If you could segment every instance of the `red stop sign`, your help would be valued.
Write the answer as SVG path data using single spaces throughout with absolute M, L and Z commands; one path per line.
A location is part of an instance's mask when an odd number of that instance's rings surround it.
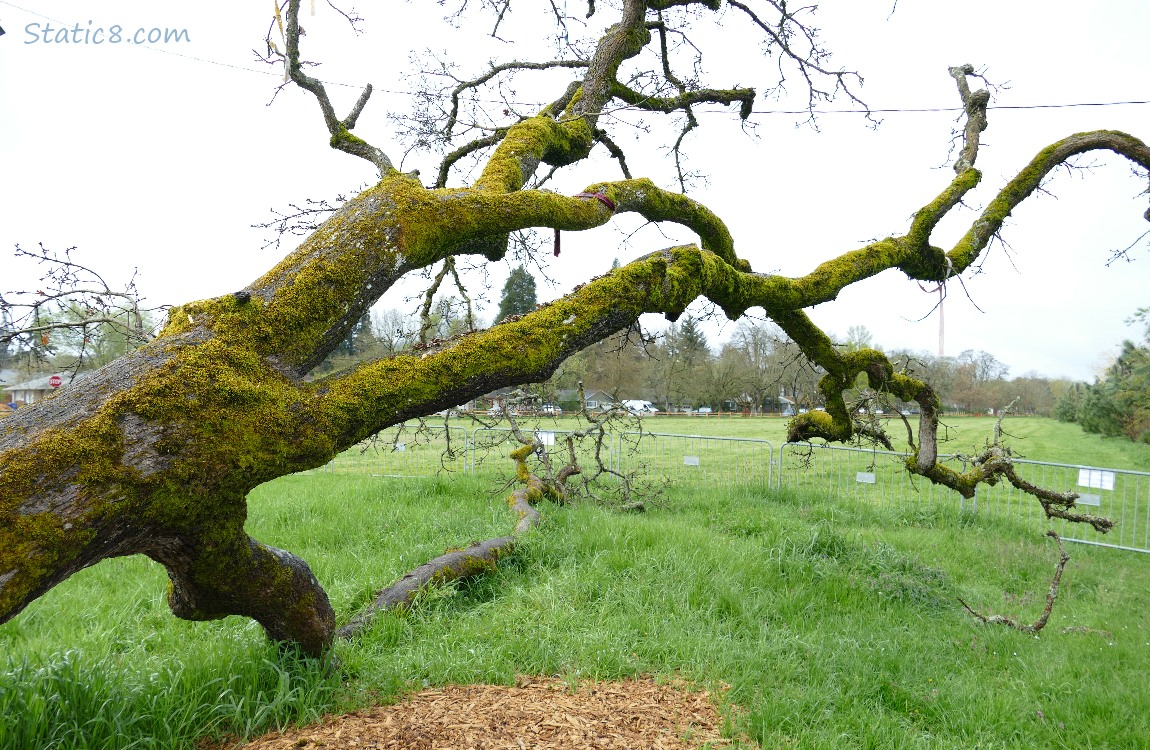
M 48 379 L 48 384 L 53 388 L 57 388 L 62 384 L 62 380 L 61 376 L 57 375 L 53 375 Z

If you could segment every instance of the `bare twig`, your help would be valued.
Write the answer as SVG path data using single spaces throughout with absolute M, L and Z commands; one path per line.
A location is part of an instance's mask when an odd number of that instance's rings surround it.
M 31 260 L 45 268 L 37 289 L 0 294 L 0 345 L 29 353 L 39 359 L 59 352 L 74 356 L 70 369 L 77 370 L 83 368 L 92 355 L 92 348 L 111 334 L 119 336 L 125 349 L 133 349 L 149 341 L 154 335 L 149 315 L 163 308 L 144 308 L 137 288 L 134 274 L 122 288 L 113 288 L 100 273 L 74 260 L 72 254 L 75 248 L 69 248 L 60 253 L 47 249 L 41 243 L 38 250 L 29 251 L 17 246 L 15 252 L 17 258 Z M 60 338 L 54 335 L 62 332 L 70 335 Z
M 320 225 L 346 202 L 347 198 L 346 194 L 337 194 L 333 200 L 305 198 L 303 206 L 291 202 L 286 210 L 270 209 L 273 216 L 271 220 L 252 224 L 253 228 L 274 230 L 275 235 L 266 241 L 261 249 L 278 249 L 282 241 L 283 235 L 305 236 L 315 231 Z
M 813 6 L 801 6 L 796 10 L 788 10 L 785 3 L 771 3 L 780 13 L 777 23 L 773 25 L 766 22 L 747 5 L 737 0 L 728 0 L 728 4 L 746 14 L 752 21 L 782 53 L 779 65 L 781 89 L 786 80 L 782 67 L 783 58 L 790 59 L 796 66 L 807 87 L 808 97 L 808 107 L 812 120 L 817 103 L 830 101 L 840 92 L 869 113 L 869 106 L 856 95 L 852 86 L 863 82 L 861 76 L 856 71 L 832 70 L 825 65 L 830 55 L 819 43 L 816 29 L 797 19 L 798 14 L 811 11 Z M 816 78 L 829 79 L 834 84 L 828 91 L 816 84 Z M 795 40 L 803 40 L 807 49 L 801 50 L 796 47 Z
M 1038 634 L 1047 624 L 1057 597 L 1061 579 L 1065 566 L 1070 557 L 1057 533 L 1052 530 L 1047 532 L 1046 536 L 1054 539 L 1058 545 L 1059 557 L 1046 598 L 1046 604 L 1040 616 L 1031 624 L 1022 623 L 1010 617 L 1001 615 L 985 615 L 976 611 L 960 598 L 958 600 L 966 611 L 982 622 L 988 624 L 1000 624 L 1027 634 Z
M 460 101 L 460 96 L 466 91 L 477 88 L 487 83 L 500 74 L 508 71 L 537 70 L 548 70 L 560 68 L 587 68 L 588 62 L 584 60 L 552 60 L 552 61 L 536 63 L 524 61 L 512 61 L 496 65 L 492 64 L 487 72 L 473 79 L 459 82 L 452 91 L 450 95 L 451 105 L 447 118 L 443 126 L 443 132 L 446 137 L 450 137 L 458 120 Z M 565 105 L 561 108 L 553 108 L 552 111 L 561 112 Z

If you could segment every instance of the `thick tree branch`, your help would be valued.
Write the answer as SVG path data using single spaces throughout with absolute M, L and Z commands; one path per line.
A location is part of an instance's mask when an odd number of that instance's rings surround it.
M 700 236 L 703 248 L 714 253 L 740 270 L 750 270 L 749 263 L 735 256 L 734 242 L 724 222 L 704 205 L 682 194 L 661 189 L 648 179 L 643 178 L 615 182 L 599 183 L 588 186 L 586 193 L 605 193 L 616 205 L 616 213 L 634 212 L 653 222 L 673 222 L 689 228 Z
M 503 192 L 520 190 L 531 178 L 541 163 L 557 166 L 564 166 L 586 158 L 595 142 L 594 134 L 599 116 L 612 97 L 618 69 L 623 61 L 639 54 L 651 38 L 645 24 L 646 7 L 642 0 L 625 0 L 621 21 L 605 31 L 588 63 L 580 94 L 574 95 L 567 110 L 561 113 L 548 109 L 511 127 L 496 149 L 475 185 L 476 189 Z
M 315 97 L 321 109 L 325 124 L 331 136 L 330 147 L 367 160 L 376 166 L 381 176 L 395 170 L 391 160 L 384 152 L 351 133 L 372 92 L 371 84 L 367 85 L 347 117 L 341 121 L 336 115 L 323 83 L 303 73 L 299 47 L 300 29 L 298 19 L 300 0 L 289 0 L 286 14 L 287 18 L 285 42 L 287 47 L 285 63 L 290 79 Z
M 477 138 L 455 149 L 443 157 L 438 172 L 435 187 L 439 188 L 446 187 L 448 177 L 451 167 L 461 159 L 476 151 L 496 145 L 504 139 L 508 132 L 508 128 L 501 128 L 482 138 Z
M 646 3 L 641 0 L 624 0 L 621 20 L 609 28 L 601 38 L 591 59 L 587 74 L 584 79 L 582 96 L 571 106 L 571 115 L 586 119 L 588 125 L 593 130 L 600 114 L 611 100 L 620 65 L 626 60 L 638 55 L 652 39 L 646 24 Z
M 740 88 L 726 90 L 712 89 L 703 89 L 686 91 L 674 97 L 659 97 L 647 95 L 617 83 L 612 91 L 613 95 L 628 104 L 643 110 L 667 113 L 683 110 L 688 112 L 690 106 L 704 103 L 725 104 L 740 103 L 740 118 L 744 120 L 750 116 L 756 94 L 754 89 Z
M 305 561 L 290 553 L 255 541 L 234 526 L 226 537 L 216 525 L 210 538 L 187 538 L 158 542 L 140 551 L 166 567 L 171 583 L 168 600 L 172 613 L 182 619 L 201 621 L 218 619 L 231 615 L 248 616 L 260 623 L 271 640 L 296 643 L 303 653 L 315 656 L 323 653 L 329 643 L 334 625 L 334 614 L 324 590 Z
M 520 190 L 533 176 L 541 163 L 562 167 L 587 157 L 594 143 L 593 129 L 587 117 L 557 120 L 545 112 L 510 126 L 473 187 L 480 190 L 508 193 Z
M 1050 172 L 1075 156 L 1096 150 L 1109 150 L 1125 158 L 1144 169 L 1150 170 L 1150 148 L 1142 141 L 1130 135 L 1116 131 L 1092 131 L 1076 134 L 1055 143 L 1043 150 L 1015 177 L 998 193 L 964 236 L 947 254 L 957 272 L 961 273 L 973 263 L 1013 210 L 1035 191 Z
M 950 68 L 949 72 L 956 82 L 966 115 L 966 123 L 963 134 L 963 146 L 953 169 L 958 175 L 972 168 L 977 157 L 980 135 L 988 126 L 986 111 L 990 98 L 989 92 L 984 88 L 971 93 L 967 77 L 974 74 L 974 67 L 967 64 Z
M 471 578 L 494 570 L 499 560 L 513 553 L 520 536 L 541 525 L 542 517 L 533 505 L 546 497 L 562 498 L 564 477 L 555 483 L 548 483 L 531 473 L 526 460 L 537 447 L 529 442 L 512 452 L 510 456 L 516 463 L 517 474 L 524 487 L 513 492 L 507 499 L 507 503 L 518 518 L 511 534 L 474 543 L 463 549 L 452 550 L 418 567 L 378 594 L 370 605 L 337 631 L 337 637 L 348 639 L 356 637 L 368 629 L 377 614 L 406 608 L 413 602 L 419 593 L 432 586 Z
M 596 141 L 603 144 L 608 150 L 611 156 L 618 161 L 621 171 L 626 179 L 632 179 L 633 176 L 626 162 L 626 155 L 622 150 L 609 136 L 605 131 L 597 130 L 594 135 Z
M 433 278 L 432 282 L 424 292 L 424 299 L 420 309 L 420 327 L 418 341 L 422 344 L 428 343 L 429 336 L 434 326 L 432 316 L 433 300 L 449 270 L 450 258 L 444 260 L 442 267 Z

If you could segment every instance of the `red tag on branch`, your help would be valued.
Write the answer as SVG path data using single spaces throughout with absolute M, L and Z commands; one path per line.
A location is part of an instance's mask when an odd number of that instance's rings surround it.
M 612 212 L 616 211 L 616 203 L 606 195 L 603 193 L 579 193 L 573 197 L 590 198 L 595 198 Z
M 594 198 L 597 200 L 612 212 L 616 211 L 616 203 L 603 193 L 584 193 L 577 194 L 572 197 L 585 198 Z M 556 258 L 560 255 L 560 230 L 555 228 L 554 233 L 553 253 Z

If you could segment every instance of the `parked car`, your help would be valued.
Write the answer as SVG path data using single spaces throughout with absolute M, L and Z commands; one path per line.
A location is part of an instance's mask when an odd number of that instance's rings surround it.
M 637 415 L 648 415 L 658 413 L 659 409 L 654 406 L 652 402 L 645 400 L 629 400 L 622 401 L 622 405 L 630 412 Z
M 561 407 L 551 404 L 545 404 L 540 407 L 540 413 L 549 416 L 560 416 L 564 413 Z

